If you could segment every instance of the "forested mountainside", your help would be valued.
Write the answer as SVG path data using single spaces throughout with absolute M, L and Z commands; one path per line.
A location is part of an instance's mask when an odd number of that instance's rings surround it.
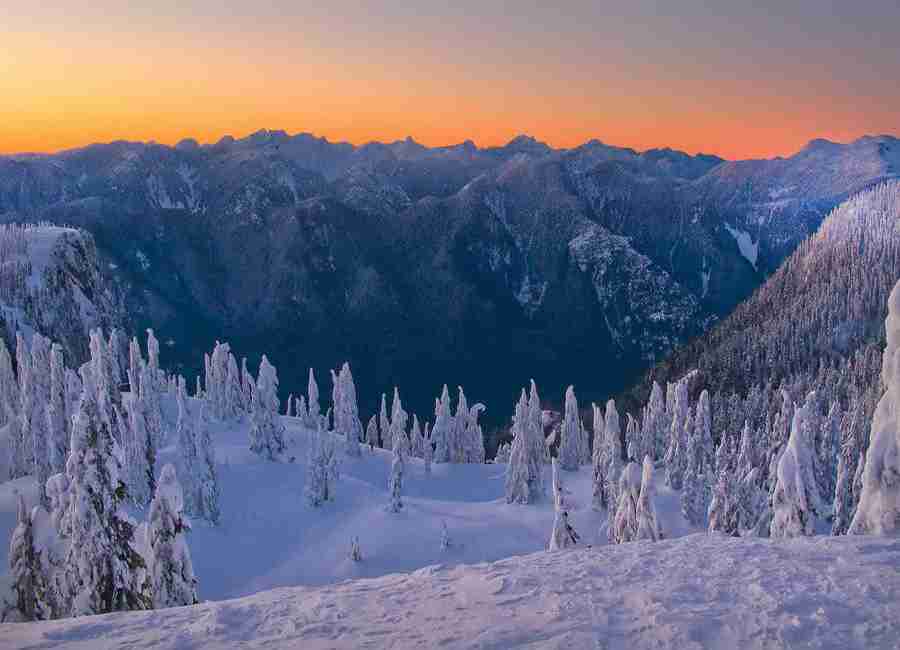
M 300 388 L 309 363 L 323 371 L 338 359 L 349 359 L 370 391 L 362 408 L 374 410 L 373 395 L 404 384 L 410 402 L 424 412 L 441 383 L 465 384 L 478 400 L 508 404 L 516 386 L 533 374 L 543 378 L 547 394 L 561 396 L 567 383 L 577 383 L 584 397 L 598 399 L 625 386 L 678 343 L 696 336 L 738 304 L 818 225 L 829 210 L 855 192 L 899 173 L 900 142 L 890 137 L 863 138 L 846 146 L 817 140 L 790 159 L 734 162 L 666 150 L 639 152 L 592 141 L 571 150 L 557 150 L 523 136 L 502 147 L 480 149 L 472 143 L 429 149 L 410 140 L 356 147 L 309 136 L 264 130 L 242 140 L 227 138 L 207 147 L 188 140 L 176 146 L 120 142 L 53 154 L 0 157 L 0 219 L 80 225 L 94 236 L 104 269 L 122 289 L 133 332 L 150 325 L 170 344 L 174 367 L 192 376 L 201 355 L 217 338 L 229 341 L 254 362 L 262 352 L 278 350 L 284 390 Z M 498 423 L 509 415 L 491 411 L 485 417 Z
M 659 364 L 629 393 L 627 403 L 633 408 L 645 400 L 653 380 L 664 384 L 695 370 L 693 385 L 712 392 L 717 433 L 739 434 L 748 413 L 754 428 L 772 426 L 764 421 L 764 413 L 782 401 L 781 386 L 796 400 L 816 389 L 822 409 L 836 401 L 843 410 L 857 411 L 860 422 L 869 422 L 882 388 L 880 379 L 888 295 L 900 276 L 900 182 L 890 181 L 850 198 L 833 211 L 814 235 L 803 242 L 782 266 L 746 301 L 707 334 L 678 349 L 671 357 Z
M 17 330 L 29 339 L 36 332 L 48 337 L 60 344 L 72 364 L 76 365 L 87 359 L 88 349 L 87 343 L 89 330 L 99 327 L 107 330 L 127 320 L 123 310 L 123 305 L 114 285 L 101 270 L 94 240 L 88 233 L 75 229 L 41 224 L 25 226 L 0 225 L 0 334 L 10 348 L 14 348 Z

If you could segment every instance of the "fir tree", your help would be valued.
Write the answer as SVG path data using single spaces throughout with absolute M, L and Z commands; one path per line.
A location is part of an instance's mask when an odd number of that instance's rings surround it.
M 578 405 L 573 386 L 569 386 L 565 395 L 565 411 L 558 452 L 559 463 L 561 468 L 568 471 L 577 471 L 580 461 L 579 441 L 581 436 L 581 425 L 578 413 Z
M 592 402 L 593 424 L 592 482 L 592 507 L 596 510 L 606 510 L 610 508 L 609 496 L 606 489 L 607 453 L 606 446 L 605 423 L 600 407 Z
M 184 504 L 181 487 L 177 479 L 175 469 L 170 463 L 163 467 L 150 509 L 148 527 L 149 554 L 147 560 L 153 608 L 163 608 L 198 604 L 198 582 L 194 572 L 185 534 L 191 529 L 189 520 L 184 514 Z
M 121 508 L 126 493 L 120 461 L 122 454 L 108 424 L 101 416 L 95 396 L 89 391 L 85 391 L 74 426 L 70 454 L 66 467 L 70 488 L 70 544 L 65 563 L 68 600 L 71 604 L 69 614 L 75 616 L 124 610 L 149 609 L 152 605 L 146 586 L 139 579 L 145 567 L 143 559 L 133 546 L 134 525 Z
M 377 418 L 373 415 L 369 420 L 366 431 L 366 441 L 369 446 L 370 450 L 373 450 L 381 445 L 379 445 L 378 433 Z
M 426 422 L 423 440 L 423 448 L 424 470 L 426 476 L 430 476 L 432 471 L 433 447 L 430 431 L 430 423 Z
M 314 507 L 318 507 L 335 498 L 335 488 L 338 475 L 338 464 L 332 436 L 327 435 L 323 430 L 323 421 L 321 417 L 315 431 L 311 433 L 306 475 L 305 494 L 308 504 Z
M 403 449 L 402 442 L 398 440 L 393 447 L 393 456 L 388 484 L 390 495 L 389 510 L 395 513 L 399 512 L 403 509 L 402 492 L 402 487 L 404 468 Z
M 795 411 L 789 441 L 778 463 L 775 487 L 773 494 L 773 518 L 770 529 L 770 537 L 785 537 L 808 536 L 813 534 L 814 511 L 811 505 L 811 498 L 817 489 L 813 476 L 812 457 L 813 453 L 804 430 L 804 423 L 807 415 L 805 406 Z
M 284 434 L 284 428 L 279 418 L 278 381 L 276 370 L 268 361 L 267 356 L 263 355 L 261 361 L 257 380 L 252 394 L 251 411 L 250 450 L 271 461 L 277 460 L 285 449 Z
M 42 582 L 40 561 L 35 547 L 34 534 L 31 514 L 26 507 L 23 495 L 17 494 L 17 516 L 16 525 L 11 537 L 8 556 L 9 560 L 11 585 L 15 596 L 15 607 L 23 620 L 33 621 L 44 617 L 40 603 L 39 591 Z
M 637 525 L 636 540 L 644 539 L 658 542 L 662 537 L 662 532 L 658 520 L 655 502 L 655 488 L 653 475 L 654 469 L 653 463 L 649 456 L 644 456 L 641 485 L 636 510 Z
M 446 463 L 451 461 L 451 451 L 450 446 L 451 428 L 452 424 L 451 420 L 449 391 L 445 383 L 441 396 L 435 403 L 435 422 L 432 432 L 432 437 L 435 443 L 435 450 L 434 461 L 440 463 Z
M 184 507 L 187 512 L 192 515 L 200 515 L 202 511 L 198 482 L 200 458 L 197 443 L 196 420 L 189 405 L 183 378 L 179 378 L 179 384 L 176 395 L 177 408 L 178 412 L 176 427 L 179 473 L 184 481 L 183 491 Z
M 308 416 L 307 427 L 316 428 L 322 415 L 319 400 L 319 388 L 314 375 L 314 371 L 311 367 L 309 370 L 308 384 L 307 403 Z
M 218 525 L 220 518 L 220 492 L 215 452 L 211 437 L 210 428 L 205 405 L 201 403 L 196 427 L 197 469 L 198 474 L 197 481 L 199 512 L 204 519 L 214 525 Z
M 63 360 L 62 347 L 53 343 L 50 355 L 50 393 L 46 412 L 48 436 L 50 444 L 50 457 L 51 473 L 57 473 L 65 471 L 65 464 L 68 457 L 70 432 L 67 422 L 66 401 L 66 370 Z
M 638 533 L 638 519 L 637 512 L 642 480 L 642 472 L 636 463 L 628 463 L 622 471 L 617 492 L 618 496 L 613 525 L 610 529 L 610 541 L 618 544 L 636 540 Z
M 379 421 L 381 444 L 389 448 L 392 448 L 391 432 L 391 424 L 386 405 L 386 395 L 382 393 L 380 406 Z
M 605 489 L 611 514 L 611 506 L 618 503 L 618 487 L 623 465 L 620 422 L 619 416 L 614 400 L 609 400 L 606 406 L 604 430 L 605 440 L 604 448 L 605 452 L 605 468 L 604 477 L 606 482 Z

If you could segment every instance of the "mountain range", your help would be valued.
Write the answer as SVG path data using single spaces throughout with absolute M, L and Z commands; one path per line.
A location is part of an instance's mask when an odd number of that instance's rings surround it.
M 265 129 L 243 139 L 226 138 L 207 146 L 188 139 L 173 147 L 149 143 L 114 142 L 48 155 L 28 154 L 0 157 L 0 221 L 58 224 L 82 228 L 94 237 L 97 269 L 109 287 L 109 322 L 122 317 L 130 330 L 155 327 L 174 370 L 189 373 L 217 337 L 253 362 L 264 352 L 276 358 L 284 396 L 303 387 L 308 366 L 324 371 L 349 359 L 358 382 L 367 388 L 359 406 L 370 413 L 379 394 L 399 385 L 407 403 L 427 416 L 442 383 L 464 384 L 467 393 L 489 405 L 488 420 L 507 421 L 517 389 L 535 375 L 550 399 L 574 382 L 582 399 L 599 399 L 626 386 L 677 345 L 704 332 L 759 287 L 838 204 L 862 190 L 900 176 L 900 140 L 889 136 L 865 137 L 845 145 L 815 139 L 793 157 L 735 162 L 665 149 L 641 152 L 593 141 L 563 151 L 522 135 L 502 147 L 480 148 L 470 141 L 447 147 L 426 147 L 411 140 L 358 146 Z

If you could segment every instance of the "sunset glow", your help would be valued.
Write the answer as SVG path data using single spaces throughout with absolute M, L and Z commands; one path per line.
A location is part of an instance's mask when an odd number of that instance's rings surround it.
M 639 149 L 663 146 L 740 158 L 791 154 L 814 136 L 846 141 L 867 133 L 896 133 L 900 124 L 899 42 L 894 36 L 900 15 L 897 2 L 874 0 L 863 5 L 825 2 L 766 2 L 726 10 L 701 0 L 669 3 L 640 0 L 627 4 L 576 0 L 562 11 L 540 2 L 402 2 L 331 2 L 326 9 L 277 0 L 247 9 L 222 9 L 220 3 L 203 0 L 189 7 L 167 0 L 137 9 L 121 3 L 60 1 L 11 10 L 0 30 L 0 152 L 51 151 L 119 138 L 174 143 L 187 136 L 209 143 L 226 134 L 241 136 L 261 128 L 305 132 L 355 143 L 411 137 L 430 146 L 471 139 L 481 146 L 500 144 L 523 132 L 560 147 L 574 146 L 592 138 Z

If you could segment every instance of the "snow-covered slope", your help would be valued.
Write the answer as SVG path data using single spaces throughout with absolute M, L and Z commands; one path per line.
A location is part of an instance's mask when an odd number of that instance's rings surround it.
M 896 649 L 900 631 L 900 543 L 895 539 L 845 537 L 783 542 L 748 538 L 736 539 L 698 534 L 674 540 L 535 554 L 471 566 L 433 566 L 408 574 L 395 574 L 369 580 L 348 581 L 326 587 L 278 589 L 236 600 L 151 612 L 107 615 L 39 624 L 14 624 L 3 627 L 0 647 L 133 648 L 426 648 L 623 648 L 836 648 Z
M 86 353 L 86 339 L 91 328 L 102 327 L 107 329 L 121 321 L 122 316 L 114 288 L 101 271 L 95 243 L 91 235 L 82 230 L 48 225 L 1 225 L 0 230 L 0 314 L 10 341 L 20 329 L 28 340 L 34 332 L 38 332 L 62 344 L 72 365 L 81 362 Z
M 383 450 L 365 451 L 360 459 L 343 457 L 336 501 L 317 509 L 308 506 L 303 495 L 309 432 L 294 418 L 285 418 L 289 439 L 294 439 L 287 452 L 296 462 L 274 463 L 264 461 L 248 450 L 248 426 L 244 423 L 221 424 L 214 433 L 221 487 L 222 522 L 217 528 L 197 520 L 189 541 L 202 599 L 219 600 L 284 586 L 327 584 L 350 578 L 374 577 L 401 571 L 411 571 L 436 563 L 452 564 L 485 562 L 546 548 L 554 517 L 551 503 L 524 507 L 503 502 L 505 465 L 435 464 L 427 477 L 420 459 L 407 459 L 404 481 L 405 512 L 397 514 L 386 512 L 391 454 Z M 592 511 L 590 467 L 583 467 L 578 473 L 563 473 L 566 488 L 571 491 L 571 520 L 586 544 L 605 543 L 606 513 Z M 0 485 L 0 584 L 7 571 L 7 544 L 15 524 L 15 489 L 23 492 L 30 507 L 37 501 L 34 483 L 30 477 Z M 682 535 L 689 531 L 680 514 L 678 495 L 659 484 L 663 527 L 666 534 Z M 351 538 L 358 535 L 365 561 L 358 564 L 348 560 Z M 440 550 L 442 523 L 446 523 L 453 545 L 449 550 Z M 171 445 L 162 451 L 158 466 L 175 460 L 176 449 Z M 134 513 L 143 521 L 147 513 Z

